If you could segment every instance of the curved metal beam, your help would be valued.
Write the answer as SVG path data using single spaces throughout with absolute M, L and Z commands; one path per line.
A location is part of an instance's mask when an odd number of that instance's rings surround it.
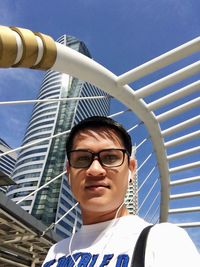
M 145 124 L 150 134 L 156 155 L 159 169 L 160 169 L 161 189 L 160 221 L 166 221 L 168 216 L 169 186 L 169 170 L 164 145 L 159 124 L 153 112 L 150 112 L 145 102 L 141 99 L 136 98 L 134 90 L 127 85 L 120 85 L 118 82 L 118 76 L 117 76 L 107 69 L 93 60 L 68 47 L 53 41 L 50 37 L 40 34 L 34 34 L 38 45 L 38 49 L 33 49 L 37 55 L 31 57 L 36 60 L 31 60 L 31 68 L 46 69 L 50 68 L 57 71 L 69 74 L 73 76 L 86 81 L 100 88 L 116 98 L 132 110 Z M 15 53 L 15 59 L 12 55 L 12 60 L 10 68 L 18 63 L 19 67 L 27 67 L 27 61 L 26 56 L 28 53 L 30 42 L 27 41 L 28 37 L 26 36 L 29 31 L 20 30 L 15 28 L 15 33 L 12 34 L 16 38 L 17 48 L 17 52 L 13 50 L 12 54 Z M 9 67 L 4 65 L 1 61 L 6 45 L 6 36 L 7 32 L 11 35 L 11 31 L 8 27 L 7 31 L 4 29 L 2 36 L 0 28 L 0 41 L 4 39 L 4 45 L 0 52 L 0 67 Z M 34 36 L 30 34 L 32 41 Z M 16 31 L 19 36 L 16 37 Z M 22 41 L 18 41 L 20 37 Z
M 134 90 L 130 86 L 126 85 L 120 86 L 122 85 L 117 84 L 118 77 L 104 67 L 87 57 L 71 49 L 60 44 L 56 43 L 57 49 L 57 58 L 54 65 L 51 69 L 58 71 L 63 72 L 84 80 L 100 88 L 117 99 L 124 104 L 134 112 L 145 124 L 147 128 L 153 144 L 157 159 L 159 170 L 160 168 L 161 192 L 160 221 L 166 221 L 168 216 L 169 187 L 169 175 L 167 159 L 160 128 L 159 124 L 153 112 L 149 112 L 146 103 L 141 99 L 136 98 Z

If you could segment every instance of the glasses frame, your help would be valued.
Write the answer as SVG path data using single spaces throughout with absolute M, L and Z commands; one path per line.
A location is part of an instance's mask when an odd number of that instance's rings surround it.
M 111 149 L 106 149 L 100 150 L 100 151 L 96 153 L 86 149 L 81 149 L 73 150 L 69 151 L 69 156 L 68 160 L 70 167 L 72 167 L 78 169 L 84 169 L 89 168 L 95 159 L 97 159 L 101 165 L 102 167 L 109 168 L 113 168 L 121 166 L 124 162 L 125 156 L 126 153 L 128 157 L 128 160 L 130 156 L 127 150 L 126 149 L 118 148 L 109 148 Z M 123 157 L 122 162 L 118 165 L 112 166 L 108 166 L 102 163 L 102 162 L 99 155 L 101 155 L 99 154 L 105 151 L 109 151 L 111 150 L 115 150 L 123 152 Z M 91 161 L 89 165 L 85 167 L 76 167 L 71 164 L 70 155 L 72 153 L 77 151 L 84 152 L 89 152 L 92 156 Z

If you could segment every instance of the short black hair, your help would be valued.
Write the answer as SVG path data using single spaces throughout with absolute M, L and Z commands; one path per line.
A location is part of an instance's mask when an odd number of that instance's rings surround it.
M 131 138 L 130 136 L 122 125 L 116 121 L 110 118 L 103 116 L 93 116 L 85 119 L 81 121 L 72 128 L 71 131 L 68 136 L 66 143 L 66 150 L 68 158 L 69 156 L 69 152 L 72 150 L 74 138 L 75 138 L 76 134 L 85 129 L 95 128 L 99 128 L 104 127 L 109 129 L 113 129 L 120 137 L 124 145 L 126 150 L 127 150 L 129 155 L 131 155 L 132 151 L 132 145 Z

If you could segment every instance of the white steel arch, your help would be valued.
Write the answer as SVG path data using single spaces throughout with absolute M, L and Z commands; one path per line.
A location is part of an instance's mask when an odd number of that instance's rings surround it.
M 134 112 L 145 125 L 153 144 L 153 148 L 156 155 L 158 168 L 159 168 L 161 185 L 160 221 L 166 221 L 169 214 L 188 212 L 199 212 L 200 207 L 190 207 L 179 209 L 169 209 L 169 201 L 173 199 L 177 199 L 193 197 L 199 197 L 199 191 L 170 195 L 171 188 L 182 184 L 189 184 L 200 181 L 199 176 L 185 178 L 179 181 L 170 181 L 170 175 L 176 172 L 200 167 L 200 162 L 197 160 L 170 168 L 171 161 L 178 158 L 199 153 L 199 146 L 175 153 L 169 155 L 167 149 L 188 141 L 190 140 L 199 139 L 199 130 L 186 135 L 184 134 L 177 138 L 166 139 L 174 133 L 198 124 L 200 120 L 200 115 L 195 116 L 177 124 L 164 129 L 160 125 L 170 118 L 179 116 L 186 111 L 199 106 L 199 97 L 195 97 L 186 103 L 180 104 L 173 108 L 163 112 L 156 112 L 162 107 L 195 92 L 199 93 L 199 81 L 196 81 L 172 93 L 148 102 L 146 98 L 172 85 L 196 74 L 200 73 L 200 64 L 198 61 L 168 75 L 139 89 L 135 90 L 128 84 L 182 59 L 189 56 L 194 53 L 200 51 L 200 38 L 195 39 L 144 64 L 119 76 L 117 76 L 93 60 L 73 50 L 54 41 L 48 36 L 38 33 L 34 33 L 28 30 L 17 28 L 12 28 L 2 27 L 0 30 L 1 46 L 0 51 L 0 67 L 26 67 L 46 70 L 50 68 L 53 70 L 66 73 L 95 85 L 117 99 Z M 184 223 L 184 227 L 192 226 L 196 227 L 200 227 L 200 218 L 199 221 Z

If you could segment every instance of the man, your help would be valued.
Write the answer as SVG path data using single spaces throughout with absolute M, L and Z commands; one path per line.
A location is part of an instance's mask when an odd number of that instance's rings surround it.
M 82 214 L 83 226 L 76 234 L 69 238 L 63 240 L 53 246 L 50 250 L 42 267 L 57 267 L 78 266 L 82 267 L 105 266 L 113 266 L 122 267 L 131 266 L 131 261 L 135 245 L 139 235 L 144 228 L 149 224 L 137 216 L 129 215 L 128 211 L 124 203 L 124 199 L 128 185 L 130 179 L 134 178 L 135 166 L 136 166 L 135 159 L 131 158 L 131 150 L 132 146 L 130 137 L 126 131 L 121 125 L 109 118 L 96 116 L 87 119 L 81 122 L 72 129 L 67 141 L 66 149 L 68 158 L 67 169 L 68 177 L 72 192 L 79 203 Z M 157 224 L 152 228 L 148 238 L 146 251 L 145 262 L 145 267 L 200 267 L 199 255 L 194 245 L 187 235 L 185 231 L 169 223 Z

